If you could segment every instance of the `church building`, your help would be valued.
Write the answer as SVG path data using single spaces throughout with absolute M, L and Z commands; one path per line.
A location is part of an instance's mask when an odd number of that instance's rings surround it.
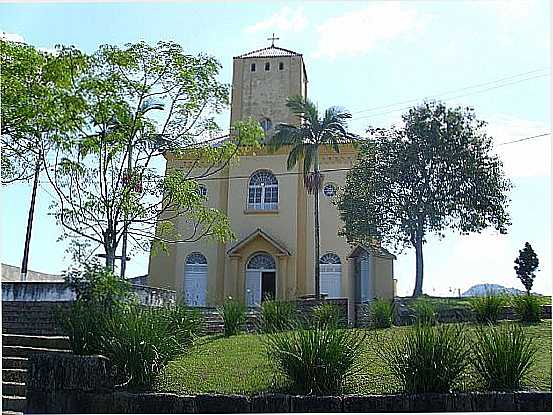
M 200 188 L 207 198 L 207 204 L 227 214 L 237 239 L 224 245 L 207 239 L 169 246 L 169 254 L 150 254 L 149 285 L 176 290 L 191 306 L 211 306 L 221 304 L 228 295 L 241 300 L 249 306 L 258 306 L 267 295 L 277 299 L 291 299 L 314 293 L 314 234 L 313 195 L 308 195 L 304 187 L 300 164 L 292 171 L 287 171 L 286 162 L 289 149 L 285 147 L 273 154 L 262 148 L 249 155 L 241 155 L 237 163 L 232 163 L 221 171 L 200 183 Z M 320 203 L 320 250 L 321 292 L 329 298 L 348 298 L 351 311 L 354 304 L 368 301 L 374 297 L 391 298 L 394 294 L 393 269 L 394 256 L 382 248 L 351 247 L 343 237 L 337 235 L 342 226 L 337 209 L 333 202 L 339 187 L 344 185 L 346 173 L 356 158 L 357 152 L 350 144 L 342 144 L 338 154 L 321 148 L 320 165 L 324 180 Z M 298 124 L 286 106 L 286 98 L 296 95 L 307 96 L 308 77 L 302 54 L 278 47 L 271 46 L 237 56 L 233 60 L 231 111 L 231 123 L 252 117 L 258 120 L 267 134 L 272 134 L 279 123 Z M 175 158 L 168 154 L 166 170 L 187 167 L 187 160 Z M 177 219 L 174 225 L 184 233 L 185 219 Z

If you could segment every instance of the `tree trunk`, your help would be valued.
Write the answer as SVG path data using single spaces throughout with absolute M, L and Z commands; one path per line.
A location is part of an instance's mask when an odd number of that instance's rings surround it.
M 314 250 L 315 262 L 314 266 L 315 272 L 315 294 L 316 300 L 320 300 L 320 233 L 319 210 L 319 194 L 320 188 L 319 184 L 320 178 L 319 163 L 319 159 L 318 148 L 315 152 L 314 167 L 315 180 L 314 199 Z
M 417 236 L 414 243 L 416 258 L 416 278 L 415 287 L 413 293 L 413 297 L 417 297 L 422 295 L 423 273 L 424 266 L 423 265 L 423 246 L 422 237 Z
M 32 191 L 30 206 L 29 208 L 25 242 L 24 245 L 24 249 L 22 263 L 20 271 L 20 281 L 26 281 L 27 279 L 28 262 L 29 254 L 30 243 L 32 232 L 32 228 L 34 216 L 34 210 L 35 206 L 37 189 L 40 173 L 41 161 L 39 156 L 36 162 L 33 184 Z
M 315 261 L 315 296 L 317 300 L 320 300 L 320 235 L 319 212 L 319 189 L 317 188 L 314 194 L 314 212 L 315 230 L 314 241 L 315 247 L 314 251 Z

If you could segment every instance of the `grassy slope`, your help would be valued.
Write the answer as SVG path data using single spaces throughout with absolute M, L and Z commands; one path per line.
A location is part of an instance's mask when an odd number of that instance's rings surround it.
M 158 390 L 192 394 L 209 392 L 250 394 L 268 390 L 274 390 L 283 385 L 282 379 L 276 377 L 265 355 L 262 335 L 242 335 L 229 338 L 212 337 L 202 339 L 189 353 L 170 363 L 162 375 L 158 386 Z M 381 348 L 384 342 L 389 342 L 392 337 L 402 335 L 409 327 L 399 327 L 390 329 L 370 331 L 367 338 L 367 346 L 363 356 L 364 370 L 352 379 L 347 392 L 364 394 L 377 393 L 389 393 L 398 391 L 398 387 L 382 362 L 375 356 L 374 347 Z M 528 326 L 524 328 L 538 346 L 537 365 L 532 375 L 526 382 L 528 389 L 551 390 L 551 320 L 536 326 Z M 465 386 L 466 390 L 479 387 L 470 381 Z M 469 334 L 475 327 L 468 326 Z

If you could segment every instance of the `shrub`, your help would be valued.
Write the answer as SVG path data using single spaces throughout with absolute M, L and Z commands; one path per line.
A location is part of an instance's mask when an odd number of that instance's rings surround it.
M 258 322 L 258 331 L 265 333 L 273 333 L 281 331 L 289 330 L 296 327 L 297 317 L 296 308 L 293 303 L 280 301 L 271 299 L 268 299 L 261 303 L 261 309 Z
M 133 291 L 130 282 L 116 275 L 96 261 L 89 264 L 84 264 L 82 269 L 72 269 L 64 272 L 65 285 L 73 289 L 76 295 L 76 301 L 87 304 L 94 303 L 104 308 L 106 313 L 110 313 L 116 309 L 137 303 L 137 297 Z
M 535 362 L 535 354 L 537 349 L 525 334 L 521 327 L 515 324 L 508 324 L 496 327 L 483 327 L 478 330 L 474 347 L 474 367 L 482 379 L 487 390 L 519 390 L 524 377 Z
M 476 322 L 482 323 L 497 324 L 502 308 L 506 303 L 506 298 L 504 295 L 496 294 L 489 294 L 489 293 L 483 296 L 471 298 L 469 303 L 471 309 L 475 315 Z
M 224 335 L 227 337 L 238 334 L 241 331 L 246 320 L 246 308 L 244 304 L 238 301 L 228 297 L 225 301 L 222 307 L 218 307 L 218 312 L 222 317 L 224 325 Z
M 106 320 L 137 303 L 137 297 L 132 291 L 132 287 L 129 282 L 115 275 L 97 262 L 89 264 L 85 264 L 82 270 L 75 269 L 64 272 L 65 284 L 76 292 L 76 299 L 67 311 L 63 310 L 58 310 L 56 317 L 64 331 L 68 336 L 71 349 L 75 354 L 82 355 L 96 354 L 101 352 L 101 339 L 105 329 Z
M 526 323 L 538 323 L 541 321 L 542 307 L 542 300 L 536 296 L 528 295 L 523 295 L 519 296 L 512 296 L 512 302 L 515 313 L 520 321 Z
M 318 327 L 313 329 L 304 329 L 269 335 L 266 340 L 268 356 L 278 369 L 291 383 L 295 392 L 321 395 L 341 393 L 343 389 L 344 381 L 359 370 L 360 358 L 365 336 L 361 331 L 334 328 L 324 329 Z
M 413 305 L 413 311 L 416 325 L 425 325 L 432 326 L 436 325 L 437 321 L 437 309 L 435 305 L 429 301 L 425 299 L 417 299 Z
M 326 304 L 321 304 L 313 308 L 311 314 L 311 318 L 313 326 L 322 328 L 324 329 L 345 327 L 346 322 L 341 309 L 337 306 L 333 304 L 324 303 Z
M 369 305 L 369 318 L 371 326 L 377 328 L 388 328 L 392 326 L 395 310 L 393 300 L 392 301 L 384 299 L 376 299 Z
M 412 327 L 403 338 L 395 338 L 390 345 L 382 349 L 377 349 L 377 353 L 389 368 L 393 375 L 401 384 L 406 393 L 447 393 L 459 382 L 469 364 L 469 352 L 463 334 L 462 326 L 453 324 L 433 326 L 421 324 Z
M 102 336 L 102 353 L 112 361 L 116 369 L 118 377 L 124 385 L 131 389 L 151 389 L 157 375 L 167 363 L 185 350 L 184 345 L 180 343 L 179 334 L 174 332 L 174 322 L 167 318 L 167 314 L 173 312 L 163 308 L 145 308 L 137 306 L 114 314 L 106 321 L 105 330 Z

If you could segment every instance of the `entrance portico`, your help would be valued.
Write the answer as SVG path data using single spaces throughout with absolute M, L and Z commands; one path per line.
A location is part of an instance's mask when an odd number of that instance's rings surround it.
M 288 298 L 287 291 L 295 291 L 295 287 L 289 286 L 288 275 L 288 265 L 291 254 L 284 246 L 261 229 L 257 229 L 234 245 L 227 253 L 230 260 L 230 278 L 225 279 L 225 296 L 231 296 L 245 302 L 249 306 L 259 306 L 262 300 L 268 296 L 274 298 L 281 299 Z

